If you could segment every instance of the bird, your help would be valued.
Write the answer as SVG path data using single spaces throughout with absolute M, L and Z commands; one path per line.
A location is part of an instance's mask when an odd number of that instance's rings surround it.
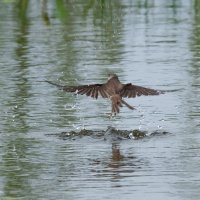
M 60 85 L 56 83 L 46 80 L 47 83 L 57 86 L 59 89 L 69 93 L 73 93 L 83 95 L 89 96 L 96 99 L 100 96 L 104 98 L 109 98 L 111 101 L 111 111 L 110 115 L 113 116 L 120 112 L 120 108 L 124 105 L 130 109 L 134 111 L 135 107 L 128 104 L 123 98 L 133 98 L 138 97 L 143 95 L 144 96 L 159 95 L 165 93 L 165 91 L 148 88 L 136 85 L 134 85 L 131 83 L 127 83 L 125 84 L 121 83 L 121 82 L 116 74 L 108 74 L 108 78 L 106 83 L 100 84 L 96 84 L 80 85 L 76 86 Z

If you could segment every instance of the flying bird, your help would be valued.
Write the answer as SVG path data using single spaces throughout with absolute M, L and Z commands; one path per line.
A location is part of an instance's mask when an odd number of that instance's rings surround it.
M 87 85 L 71 86 L 64 85 L 64 86 L 54 83 L 50 81 L 45 81 L 47 82 L 58 87 L 59 89 L 64 91 L 67 92 L 78 94 L 89 96 L 96 99 L 100 96 L 104 98 L 108 98 L 110 99 L 112 103 L 111 116 L 114 114 L 115 115 L 120 112 L 120 107 L 123 107 L 123 105 L 127 106 L 130 110 L 136 109 L 123 100 L 123 98 L 127 97 L 128 98 L 132 98 L 143 95 L 146 96 L 163 94 L 166 91 L 152 89 L 139 86 L 129 83 L 125 84 L 121 83 L 117 75 L 115 74 L 109 74 L 107 82 L 103 84 L 91 84 Z

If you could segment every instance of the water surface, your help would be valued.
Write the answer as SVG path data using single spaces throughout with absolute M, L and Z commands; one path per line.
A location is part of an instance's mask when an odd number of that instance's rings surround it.
M 199 199 L 200 177 L 199 173 L 200 165 L 200 70 L 200 56 L 199 52 L 200 36 L 200 5 L 198 1 L 150 1 L 80 1 L 20 1 L 0 1 L 0 94 L 1 98 L 0 113 L 0 199 L 134 199 Z M 62 84 L 74 85 L 105 82 L 109 72 L 118 74 L 121 81 L 138 85 L 164 90 L 183 89 L 179 91 L 158 96 L 127 99 L 128 103 L 137 107 L 134 111 L 122 108 L 120 114 L 110 120 L 106 114 L 111 110 L 109 100 L 102 99 L 96 100 L 84 96 L 67 94 L 48 84 L 43 80 L 49 80 Z M 131 136 L 134 129 L 145 133 L 145 137 L 137 138 Z M 62 134 L 75 133 L 70 137 Z

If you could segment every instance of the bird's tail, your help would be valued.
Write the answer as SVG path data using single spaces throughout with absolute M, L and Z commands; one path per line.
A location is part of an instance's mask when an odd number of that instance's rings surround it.
M 134 107 L 130 105 L 122 99 L 122 101 L 121 99 L 122 104 L 126 105 L 128 108 L 132 110 L 135 109 Z

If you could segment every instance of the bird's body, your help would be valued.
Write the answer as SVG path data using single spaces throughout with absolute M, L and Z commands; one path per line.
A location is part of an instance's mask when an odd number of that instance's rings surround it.
M 133 110 L 134 108 L 135 107 L 131 106 L 122 99 L 124 97 L 133 98 L 137 96 L 146 95 L 144 96 L 153 95 L 158 95 L 165 92 L 158 90 L 156 90 L 139 86 L 135 85 L 133 85 L 130 83 L 126 84 L 122 84 L 119 80 L 117 75 L 116 74 L 112 74 L 108 76 L 108 81 L 104 84 L 93 84 L 89 85 L 71 86 L 64 86 L 47 81 L 49 83 L 55 85 L 65 92 L 70 92 L 83 95 L 84 94 L 88 96 L 90 96 L 97 99 L 99 97 L 97 96 L 102 96 L 104 98 L 110 98 L 110 99 L 112 103 L 112 110 L 111 115 L 114 114 L 119 113 L 120 109 L 125 104 L 128 108 Z

